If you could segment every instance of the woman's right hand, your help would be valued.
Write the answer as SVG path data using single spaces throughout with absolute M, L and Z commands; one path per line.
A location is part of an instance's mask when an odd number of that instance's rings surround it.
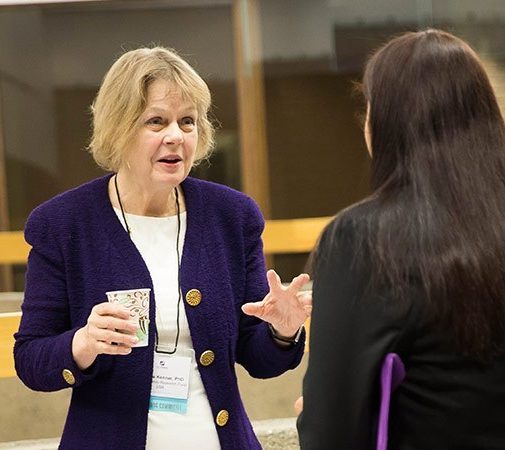
M 121 305 L 113 303 L 105 302 L 94 306 L 85 326 L 77 331 L 74 336 L 72 344 L 72 352 L 74 360 L 81 370 L 85 370 L 91 366 L 99 354 L 122 355 L 126 355 L 130 353 L 133 345 L 137 343 L 136 331 L 138 330 L 138 324 L 130 320 L 130 313 L 128 309 Z

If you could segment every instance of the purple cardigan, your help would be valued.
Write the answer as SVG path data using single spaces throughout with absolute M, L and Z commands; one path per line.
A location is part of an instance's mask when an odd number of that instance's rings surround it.
M 155 326 L 149 327 L 149 347 L 135 348 L 129 356 L 100 355 L 88 371 L 80 371 L 72 358 L 71 345 L 74 332 L 85 324 L 93 306 L 106 300 L 105 291 L 153 286 L 149 272 L 141 256 L 120 223 L 109 201 L 107 187 L 110 174 L 57 196 L 35 209 L 27 221 L 25 236 L 32 248 L 28 262 L 25 297 L 20 330 L 15 336 L 14 358 L 18 375 L 31 390 L 52 391 L 70 387 L 62 374 L 66 368 L 74 375 L 73 394 L 60 446 L 61 449 L 118 450 L 145 448 L 148 410 L 153 362 Z M 292 348 L 281 348 L 272 340 L 266 323 L 244 315 L 239 307 L 247 301 L 262 299 L 267 291 L 261 235 L 265 223 L 255 202 L 243 194 L 226 187 L 188 177 L 182 184 L 187 207 L 187 228 L 181 266 L 181 288 L 184 299 L 189 290 L 198 289 L 203 297 L 198 307 L 184 303 L 197 359 L 207 349 L 215 352 L 215 361 L 209 366 L 198 365 L 214 417 L 222 410 L 228 411 L 230 420 L 223 426 L 216 426 L 222 449 L 260 449 L 239 395 L 234 363 L 241 363 L 254 378 L 274 377 L 298 366 L 303 353 L 304 339 Z M 155 298 L 151 295 L 150 324 L 155 324 Z

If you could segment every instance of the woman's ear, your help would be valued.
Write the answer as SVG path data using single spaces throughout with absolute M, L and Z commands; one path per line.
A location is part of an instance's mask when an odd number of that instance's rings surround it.
M 367 101 L 366 114 L 364 129 L 364 137 L 368 152 L 372 158 L 372 147 L 370 125 L 370 103 L 368 102 Z

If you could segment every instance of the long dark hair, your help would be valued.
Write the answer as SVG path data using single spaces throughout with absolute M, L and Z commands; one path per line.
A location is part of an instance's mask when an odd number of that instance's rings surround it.
M 366 66 L 363 81 L 364 94 L 369 106 L 369 125 L 372 155 L 371 178 L 373 194 L 369 201 L 376 205 L 367 216 L 363 241 L 368 247 L 375 280 L 386 281 L 396 299 L 405 298 L 413 279 L 419 279 L 425 294 L 427 312 L 448 330 L 457 348 L 465 354 L 485 359 L 505 352 L 505 127 L 491 84 L 477 55 L 464 41 L 446 32 L 431 29 L 426 31 L 406 33 L 389 41 L 370 58 Z

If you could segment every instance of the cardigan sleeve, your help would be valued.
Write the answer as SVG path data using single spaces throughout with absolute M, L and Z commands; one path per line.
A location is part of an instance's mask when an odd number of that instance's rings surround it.
M 362 450 L 375 448 L 376 428 L 380 397 L 379 377 L 382 360 L 387 353 L 393 351 L 399 352 L 398 343 L 402 333 L 403 321 L 400 315 L 391 314 L 391 309 L 387 307 L 387 298 L 368 290 L 369 268 L 357 264 L 354 258 L 356 252 L 360 251 L 354 243 L 356 232 L 351 226 L 343 227 L 328 227 L 321 239 L 315 271 L 308 368 L 303 383 L 304 408 L 297 422 L 301 447 L 305 450 L 344 449 Z
M 70 321 L 67 294 L 65 265 L 61 247 L 58 243 L 64 233 L 55 233 L 53 221 L 46 219 L 40 207 L 30 215 L 25 228 L 25 239 L 32 247 L 28 259 L 24 299 L 22 306 L 22 316 L 19 330 L 15 335 L 14 357 L 16 370 L 19 377 L 30 389 L 42 391 L 54 391 L 71 386 L 63 377 L 63 370 L 70 371 L 76 381 L 71 387 L 77 387 L 83 382 L 94 377 L 98 371 L 98 362 L 83 372 L 77 367 L 72 355 L 72 339 L 79 327 L 72 327 Z
M 282 347 L 275 343 L 269 330 L 267 323 L 254 317 L 248 316 L 240 311 L 239 335 L 237 347 L 237 361 L 248 371 L 251 376 L 258 378 L 268 378 L 278 376 L 287 370 L 296 368 L 300 362 L 303 354 L 305 339 L 305 333 L 302 334 L 301 338 L 297 344 L 289 347 Z M 260 301 L 268 292 L 265 262 L 263 251 L 263 243 L 261 237 L 264 227 L 264 220 L 258 207 L 251 199 L 247 198 L 245 209 L 244 241 L 245 247 L 246 283 L 244 303 L 251 301 Z

